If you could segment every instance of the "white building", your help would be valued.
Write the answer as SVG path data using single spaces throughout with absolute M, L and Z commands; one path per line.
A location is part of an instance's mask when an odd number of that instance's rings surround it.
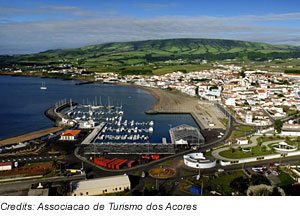
M 227 100 L 226 98 L 225 104 L 228 106 L 236 106 L 235 98 L 228 98 Z
M 243 137 L 241 138 L 237 138 L 237 143 L 240 145 L 247 145 L 248 143 L 248 139 Z
M 62 134 L 61 135 L 60 140 L 70 140 L 72 141 L 77 139 L 80 133 L 80 130 L 67 130 Z
M 253 120 L 252 112 L 250 112 L 248 111 L 245 117 L 245 121 L 246 123 L 250 124 L 254 121 Z
M 260 89 L 256 92 L 258 92 L 258 98 L 261 99 L 266 99 L 268 96 L 267 91 L 263 89 Z
M 119 176 L 114 176 L 101 178 L 86 180 L 81 181 L 77 182 L 72 182 L 72 193 L 71 191 L 72 196 L 92 196 L 105 194 L 110 193 L 122 192 L 122 191 L 131 189 L 131 186 L 129 178 L 127 175 L 117 175 Z
M 6 162 L 4 163 L 0 163 L 0 171 L 11 170 L 12 170 L 12 162 Z
M 283 124 L 281 135 L 286 136 L 300 136 L 300 124 Z
M 215 166 L 216 166 L 216 160 L 213 158 L 208 158 L 204 157 L 203 153 L 191 153 L 183 156 L 185 165 L 186 165 L 189 167 L 200 169 L 206 169 L 211 168 Z

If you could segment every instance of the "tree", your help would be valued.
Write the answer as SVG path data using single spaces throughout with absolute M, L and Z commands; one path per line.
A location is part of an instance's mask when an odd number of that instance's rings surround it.
M 245 100 L 244 103 L 245 106 L 249 106 L 249 104 L 247 100 Z
M 283 124 L 281 120 L 280 119 L 276 119 L 278 120 L 275 120 L 274 125 L 275 131 L 276 129 L 277 133 L 281 133 Z
M 66 181 L 64 181 L 64 183 L 63 181 L 57 189 L 57 193 L 60 195 L 67 195 L 68 192 L 70 192 L 70 186 L 68 182 Z
M 246 75 L 244 71 L 242 70 L 243 71 L 239 72 L 239 76 L 243 77 L 242 78 L 246 77 Z
M 259 184 L 271 185 L 269 180 L 264 176 L 262 175 L 252 175 L 251 177 L 251 181 L 252 185 L 261 185 Z
M 241 176 L 242 177 L 238 177 L 234 179 L 230 182 L 230 187 L 231 187 L 233 191 L 238 192 L 240 194 L 245 194 L 246 191 L 249 185 L 249 178 L 245 179 Z

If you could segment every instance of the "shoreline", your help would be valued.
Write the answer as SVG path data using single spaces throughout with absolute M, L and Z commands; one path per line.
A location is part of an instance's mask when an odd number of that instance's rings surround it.
M 190 96 L 174 90 L 170 91 L 162 89 L 149 87 L 141 86 L 125 83 L 121 83 L 120 85 L 133 87 L 142 89 L 149 92 L 156 98 L 156 102 L 153 106 L 151 110 L 144 112 L 147 114 L 187 114 L 191 116 L 200 129 L 225 129 L 225 125 L 219 120 L 220 116 L 215 115 L 216 111 L 214 106 L 211 102 L 203 101 L 196 97 Z M 209 125 L 209 121 L 214 123 L 214 126 Z
M 183 93 L 173 91 L 169 91 L 161 89 L 148 87 L 136 85 L 129 83 L 117 83 L 113 85 L 117 85 L 138 88 L 146 91 L 150 93 L 156 100 L 156 102 L 150 110 L 144 112 L 146 113 L 148 112 L 152 114 L 190 114 L 198 126 L 202 129 L 207 128 L 200 119 L 201 118 L 200 114 L 210 111 L 208 110 L 203 110 L 199 105 L 199 99 L 191 96 L 182 94 Z M 57 126 L 43 130 L 39 131 L 34 131 L 29 133 L 8 138 L 0 141 L 0 146 L 7 145 L 2 143 L 8 143 L 13 144 L 11 140 L 17 140 L 17 143 L 26 141 L 31 139 L 24 140 L 26 136 L 31 138 L 32 134 L 38 134 L 44 131 L 52 131 Z M 15 76 L 34 77 L 42 77 L 37 75 L 30 75 L 24 74 L 26 75 L 3 74 L 3 72 L 0 72 L 0 75 L 9 75 L 13 77 Z M 92 81 L 89 79 L 79 79 L 70 78 L 70 80 Z M 61 79 L 65 78 L 59 77 L 48 77 L 46 78 Z M 41 133 L 44 134 L 38 137 L 46 136 L 47 134 Z M 218 124 L 218 127 L 223 126 L 222 124 Z

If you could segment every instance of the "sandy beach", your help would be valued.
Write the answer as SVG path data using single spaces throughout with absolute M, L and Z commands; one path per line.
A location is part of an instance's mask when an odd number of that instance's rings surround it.
M 215 105 L 210 102 L 200 100 L 199 98 L 190 96 L 173 90 L 173 91 L 166 90 L 155 88 L 140 86 L 129 84 L 120 84 L 123 85 L 130 86 L 143 89 L 149 92 L 156 98 L 156 102 L 151 111 L 149 112 L 158 113 L 168 113 L 173 114 L 180 113 L 191 114 L 194 119 L 198 125 L 202 128 L 225 128 L 225 127 L 220 120 L 225 117 L 218 109 Z M 214 125 L 210 124 L 208 123 L 213 123 Z

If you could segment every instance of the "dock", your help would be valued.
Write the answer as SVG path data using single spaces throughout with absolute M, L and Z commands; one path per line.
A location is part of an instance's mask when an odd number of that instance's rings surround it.
M 95 83 L 95 81 L 83 81 L 85 82 L 80 82 L 74 84 L 76 85 L 82 85 Z
M 81 144 L 86 145 L 93 143 L 94 140 L 97 136 L 103 129 L 106 124 L 103 121 L 99 126 L 95 127 L 93 131 L 87 136 Z

